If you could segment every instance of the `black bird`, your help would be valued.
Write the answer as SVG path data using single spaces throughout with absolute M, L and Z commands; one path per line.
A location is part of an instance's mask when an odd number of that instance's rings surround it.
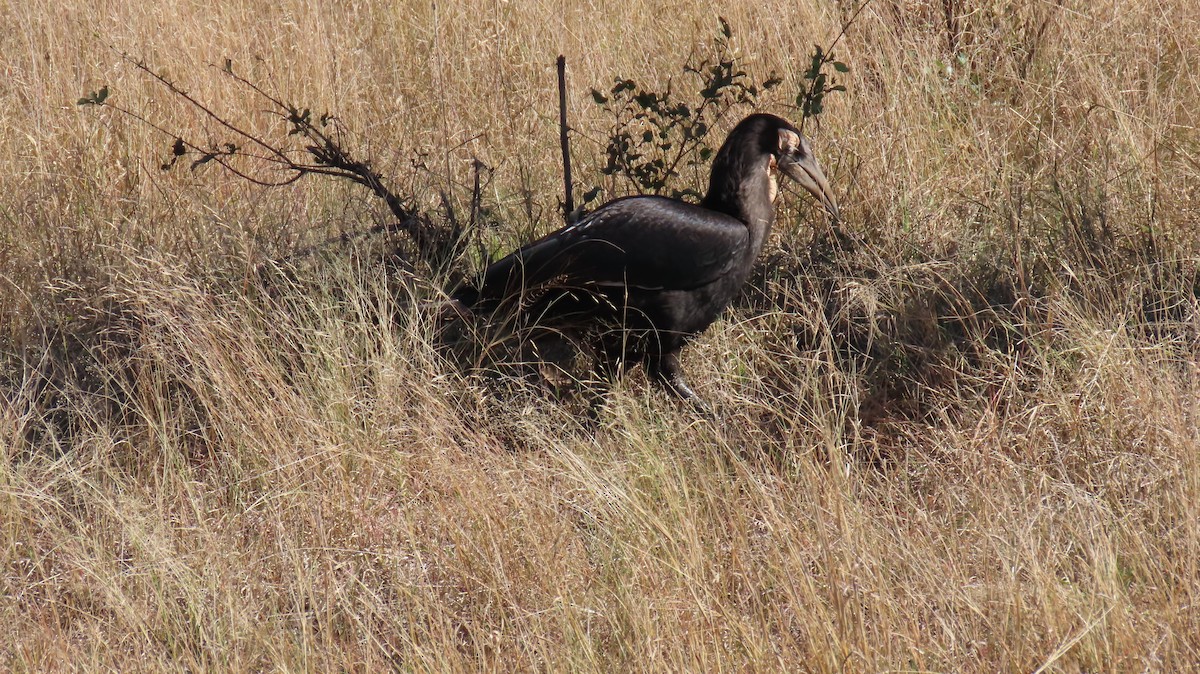
M 488 267 L 478 288 L 460 290 L 454 297 L 459 306 L 479 315 L 522 315 L 534 323 L 557 331 L 581 329 L 593 331 L 593 342 L 609 365 L 644 364 L 651 379 L 682 399 L 704 406 L 686 382 L 680 367 L 679 352 L 686 343 L 713 323 L 741 290 L 767 238 L 774 215 L 778 173 L 785 174 L 815 196 L 835 219 L 838 213 L 834 197 L 807 140 L 788 121 L 774 115 L 754 114 L 738 123 L 714 158 L 707 195 L 698 205 L 659 196 L 634 196 L 612 200 L 577 222 L 526 245 Z

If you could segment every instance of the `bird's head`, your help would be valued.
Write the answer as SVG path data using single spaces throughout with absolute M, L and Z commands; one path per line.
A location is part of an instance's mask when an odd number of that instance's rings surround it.
M 771 175 L 771 195 L 773 201 L 777 187 L 774 175 L 776 171 L 782 173 L 812 194 L 835 220 L 839 220 L 839 213 L 833 193 L 818 162 L 812 152 L 809 142 L 793 127 L 782 118 L 775 118 L 777 125 L 774 141 L 775 145 L 770 152 L 768 171 Z M 771 141 L 769 132 L 767 142 Z
M 747 207 L 762 209 L 757 217 L 768 217 L 778 190 L 778 174 L 782 173 L 812 194 L 836 221 L 840 215 L 833 193 L 819 164 L 813 155 L 809 142 L 786 120 L 775 115 L 759 113 L 746 117 L 732 130 L 714 160 L 708 193 L 703 202 L 704 206 L 740 217 L 748 217 Z M 756 203 L 757 194 L 764 194 L 769 200 Z M 759 192 L 764 186 L 767 193 Z
M 827 180 L 806 139 L 786 120 L 775 115 L 758 113 L 746 117 L 732 130 L 714 159 L 708 193 L 702 203 L 704 207 L 730 214 L 748 221 L 765 218 L 769 224 L 778 188 L 777 175 L 782 173 L 811 193 L 835 220 L 840 219 L 837 204 Z

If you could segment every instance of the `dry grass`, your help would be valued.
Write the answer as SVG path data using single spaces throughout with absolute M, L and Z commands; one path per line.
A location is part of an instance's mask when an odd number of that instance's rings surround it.
M 720 423 L 697 419 L 635 377 L 619 385 L 593 426 L 535 388 L 462 374 L 432 348 L 429 321 L 409 300 L 431 293 L 429 283 L 388 275 L 367 246 L 303 263 L 263 294 L 246 273 L 260 262 L 383 219 L 385 210 L 353 187 L 308 179 L 282 190 L 255 189 L 217 171 L 158 171 L 169 143 L 128 117 L 73 106 L 77 97 L 107 83 L 122 104 L 204 137 L 203 123 L 105 46 L 141 55 L 229 114 L 267 130 L 254 102 L 206 64 L 230 57 L 241 71 L 318 110 L 330 109 L 362 134 L 355 143 L 431 211 L 441 191 L 462 204 L 475 155 L 496 169 L 486 197 L 500 246 L 554 226 L 558 185 L 553 60 L 561 52 L 569 60 L 578 176 L 594 180 L 605 124 L 586 92 L 620 74 L 664 83 L 727 16 L 742 54 L 759 77 L 776 70 L 786 83 L 762 108 L 787 114 L 813 43 L 828 43 L 851 8 L 831 0 L 773 3 L 311 2 L 146 3 L 0 0 L 4 123 L 0 134 L 0 666 L 6 670 L 835 671 L 1200 671 L 1200 487 L 1196 208 L 1200 193 L 1200 23 L 1190 2 L 872 2 L 837 50 L 853 69 L 813 135 L 859 243 L 833 247 L 807 202 L 787 196 L 772 251 L 747 300 L 685 354 L 695 384 L 718 408 Z

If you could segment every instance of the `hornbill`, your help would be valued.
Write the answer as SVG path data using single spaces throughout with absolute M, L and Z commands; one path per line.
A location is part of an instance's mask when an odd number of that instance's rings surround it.
M 460 289 L 453 297 L 457 310 L 490 316 L 523 316 L 531 322 L 555 330 L 589 330 L 603 358 L 619 371 L 627 364 L 644 363 L 651 380 L 681 398 L 703 408 L 702 401 L 688 385 L 680 368 L 679 353 L 686 343 L 713 323 L 741 290 L 770 232 L 777 193 L 777 174 L 786 175 L 815 196 L 834 219 L 839 216 L 834 197 L 807 140 L 788 121 L 770 114 L 753 114 L 738 123 L 714 158 L 707 194 L 698 205 L 659 196 L 642 195 L 615 199 L 578 221 L 526 245 L 488 266 L 478 287 Z

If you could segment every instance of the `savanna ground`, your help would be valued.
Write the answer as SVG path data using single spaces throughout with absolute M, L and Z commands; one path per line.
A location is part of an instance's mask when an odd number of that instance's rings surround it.
M 685 88 L 681 68 L 728 18 L 735 47 L 752 76 L 783 78 L 756 107 L 791 117 L 814 43 L 828 45 L 855 8 L 849 2 L 315 2 L 94 2 L 90 0 L 2 0 L 0 179 L 0 667 L 6 670 L 817 671 L 1200 671 L 1200 433 L 1197 429 L 1200 225 L 1200 19 L 1189 0 L 932 2 L 872 1 L 834 50 L 851 68 L 809 134 L 842 203 L 846 237 L 833 236 L 807 197 L 784 194 L 774 237 L 746 296 L 684 354 L 693 384 L 715 407 L 715 419 L 699 417 L 633 375 L 616 386 L 595 422 L 536 383 L 480 375 L 442 356 L 427 307 L 446 279 L 399 269 L 378 236 L 326 242 L 389 220 L 388 209 L 357 185 L 312 176 L 275 190 L 256 187 L 212 166 L 161 171 L 171 139 L 108 107 L 76 107 L 77 98 L 108 84 L 112 100 L 166 127 L 219 142 L 222 132 L 108 47 L 142 58 L 224 113 L 265 135 L 281 129 L 219 66 L 227 57 L 239 72 L 316 111 L 333 111 L 355 134 L 348 143 L 432 219 L 469 208 L 475 158 L 488 165 L 477 237 L 496 253 L 561 223 L 554 57 L 567 56 L 575 173 L 581 185 L 626 186 L 599 175 L 608 120 L 588 93 L 620 76 Z M 734 109 L 713 133 L 720 137 L 747 109 Z M 478 270 L 480 256 L 465 256 L 453 271 Z M 703 165 L 680 184 L 703 187 Z

